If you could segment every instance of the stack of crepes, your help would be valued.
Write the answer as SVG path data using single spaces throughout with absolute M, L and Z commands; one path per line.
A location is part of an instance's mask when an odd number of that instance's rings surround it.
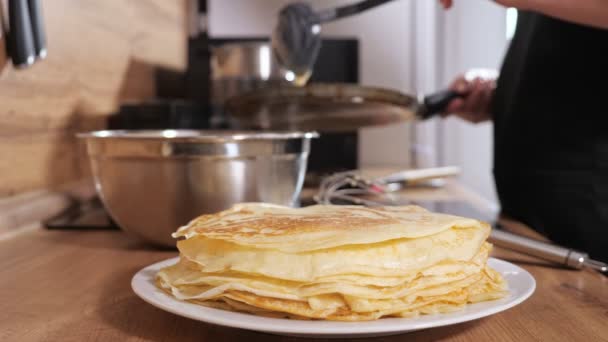
M 491 246 L 486 240 L 490 231 L 489 225 L 476 220 L 431 212 L 416 206 L 370 208 L 358 206 L 336 206 L 320 205 L 296 209 L 268 204 L 246 203 L 213 215 L 203 215 L 174 233 L 180 253 L 179 263 L 162 269 L 157 275 L 157 285 L 175 297 L 207 306 L 276 317 L 354 321 L 377 319 L 383 317 L 411 317 L 423 314 L 452 312 L 472 303 L 500 298 L 507 294 L 506 285 L 501 275 L 486 265 Z

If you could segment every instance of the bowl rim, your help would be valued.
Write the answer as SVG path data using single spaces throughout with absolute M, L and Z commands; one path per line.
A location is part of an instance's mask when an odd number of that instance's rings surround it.
M 218 142 L 216 143 L 253 140 L 280 140 L 303 139 L 319 138 L 319 133 L 315 131 L 265 131 L 243 130 L 204 130 L 182 129 L 160 129 L 158 130 L 100 130 L 87 132 L 77 133 L 76 136 L 82 139 L 107 140 L 159 140 L 180 141 L 203 142 Z

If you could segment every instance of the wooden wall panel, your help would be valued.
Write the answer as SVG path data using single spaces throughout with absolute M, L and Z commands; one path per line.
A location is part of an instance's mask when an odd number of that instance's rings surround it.
M 80 178 L 86 174 L 82 161 L 81 148 L 74 137 L 76 132 L 104 127 L 107 114 L 114 112 L 121 101 L 146 99 L 154 96 L 154 71 L 157 66 L 178 70 L 185 69 L 187 54 L 186 0 L 42 0 L 46 27 L 49 53 L 47 58 L 27 69 L 14 70 L 7 59 L 0 55 L 0 195 L 7 195 L 37 188 L 47 188 Z M 0 39 L 0 50 L 5 42 L 4 35 Z

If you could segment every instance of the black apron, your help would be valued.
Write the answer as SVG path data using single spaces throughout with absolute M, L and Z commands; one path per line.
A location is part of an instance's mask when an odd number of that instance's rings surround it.
M 494 172 L 497 191 L 503 213 L 528 225 L 557 243 L 585 251 L 595 258 L 608 262 L 608 31 L 565 22 L 538 14 L 520 11 L 516 32 L 504 61 L 493 100 L 494 130 Z

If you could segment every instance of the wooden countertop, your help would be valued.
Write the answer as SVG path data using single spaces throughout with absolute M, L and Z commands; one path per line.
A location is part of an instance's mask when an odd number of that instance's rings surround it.
M 38 228 L 0 241 L 0 341 L 283 341 L 295 341 L 304 340 L 209 325 L 165 312 L 142 301 L 131 291 L 130 280 L 134 273 L 146 265 L 178 255 L 175 251 L 153 249 L 118 231 L 63 231 Z M 381 338 L 382 341 L 419 341 L 438 340 L 461 341 L 608 341 L 608 277 L 589 271 L 565 270 L 532 258 L 496 249 L 494 255 L 517 264 L 528 270 L 537 279 L 537 290 L 530 299 L 510 310 L 485 318 L 467 323 Z

